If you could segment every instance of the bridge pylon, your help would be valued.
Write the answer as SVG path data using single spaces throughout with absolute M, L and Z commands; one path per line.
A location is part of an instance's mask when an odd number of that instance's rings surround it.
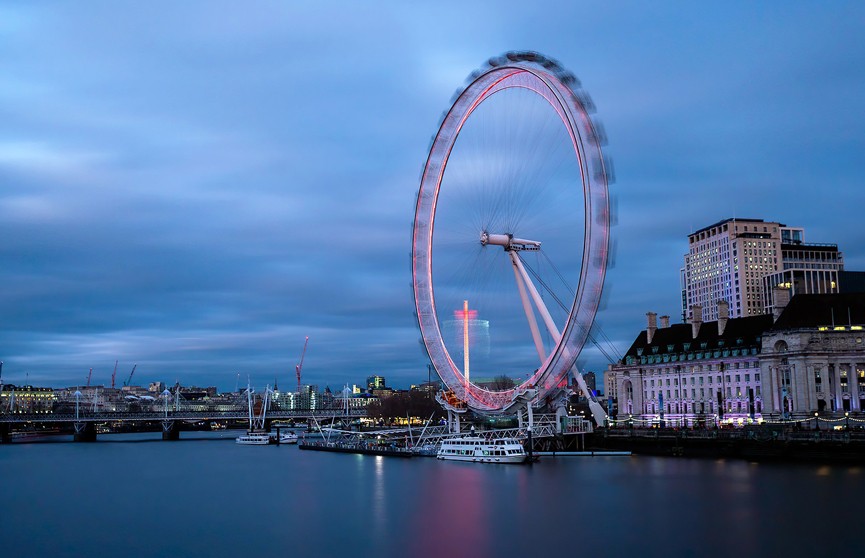
M 180 425 L 179 421 L 171 420 L 161 420 L 162 430 L 162 440 L 169 441 L 175 441 L 180 439 Z
M 74 434 L 73 438 L 75 442 L 95 442 L 97 438 L 96 427 L 94 422 L 74 422 Z

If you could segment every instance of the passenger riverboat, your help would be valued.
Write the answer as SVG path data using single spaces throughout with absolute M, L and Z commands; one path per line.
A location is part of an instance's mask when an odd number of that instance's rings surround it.
M 236 444 L 247 445 L 269 445 L 275 441 L 268 432 L 248 432 L 247 434 L 236 437 Z
M 530 459 L 524 447 L 517 439 L 505 438 L 487 440 L 479 436 L 463 436 L 443 440 L 436 457 L 441 460 L 449 460 L 488 463 L 526 463 Z

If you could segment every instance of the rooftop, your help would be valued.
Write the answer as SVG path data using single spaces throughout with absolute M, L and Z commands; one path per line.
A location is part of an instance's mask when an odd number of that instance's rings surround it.
M 641 331 L 625 355 L 625 361 L 639 361 L 648 363 L 663 362 L 755 354 L 760 350 L 762 333 L 772 326 L 772 315 L 760 315 L 747 317 L 728 319 L 723 335 L 718 335 L 718 321 L 702 323 L 696 338 L 692 338 L 692 324 L 673 324 L 666 328 L 657 328 L 651 343 L 647 342 L 646 330 Z
M 688 236 L 692 236 L 719 226 L 729 222 L 733 222 L 758 223 L 762 223 L 766 222 L 762 219 L 736 218 L 728 218 L 718 222 L 702 228 L 693 232 Z M 781 224 L 782 227 L 786 225 Z
M 826 326 L 832 327 L 865 325 L 865 293 L 843 293 L 839 294 L 801 294 L 794 296 L 788 304 L 779 318 L 772 327 L 773 330 L 819 328 Z

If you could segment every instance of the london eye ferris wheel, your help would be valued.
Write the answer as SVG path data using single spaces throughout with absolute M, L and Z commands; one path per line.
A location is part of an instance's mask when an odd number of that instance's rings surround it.
M 520 395 L 529 391 L 539 400 L 553 393 L 566 379 L 589 336 L 600 301 L 608 259 L 609 229 L 608 164 L 602 153 L 603 133 L 590 116 L 594 107 L 574 76 L 556 61 L 534 52 L 509 52 L 493 59 L 470 75 L 467 86 L 456 93 L 432 141 L 418 191 L 412 235 L 413 294 L 423 343 L 437 374 L 452 393 L 474 411 L 489 414 L 509 412 Z M 470 315 L 488 322 L 486 350 L 470 353 L 468 326 L 463 340 L 444 332 L 456 315 Z M 494 389 L 483 379 L 509 377 L 511 387 Z

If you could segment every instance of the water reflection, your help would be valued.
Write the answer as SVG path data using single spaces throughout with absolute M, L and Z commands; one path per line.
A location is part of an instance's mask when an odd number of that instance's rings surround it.
M 84 444 L 39 444 L 0 446 L 0 471 L 9 482 L 0 483 L 0 499 L 8 504 L 0 513 L 0 525 L 4 533 L 4 556 L 246 556 L 250 555 L 420 557 L 463 556 L 612 555 L 627 554 L 679 556 L 782 555 L 827 555 L 847 551 L 851 541 L 837 521 L 858 516 L 858 494 L 865 494 L 863 468 L 632 457 L 546 459 L 531 467 L 444 462 L 433 459 L 399 459 L 299 451 L 296 447 L 248 448 L 227 441 L 210 443 Z M 802 537 L 803 514 L 807 514 L 808 532 L 832 533 L 825 537 Z

